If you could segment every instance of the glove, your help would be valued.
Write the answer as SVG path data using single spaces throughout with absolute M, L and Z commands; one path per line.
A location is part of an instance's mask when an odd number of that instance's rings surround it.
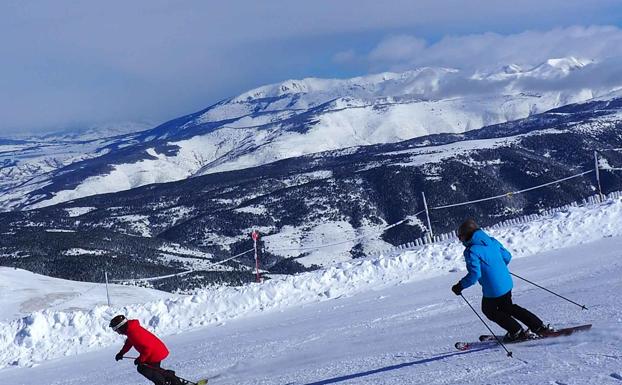
M 451 288 L 452 292 L 456 295 L 461 295 L 461 293 L 463 289 L 459 281 L 458 283 L 452 286 Z
M 141 362 L 140 361 L 140 358 L 136 358 L 134 361 L 134 363 L 137 367 Z
M 122 360 L 123 358 L 123 354 L 119 352 L 119 354 L 118 352 L 115 356 L 115 360 L 118 361 Z

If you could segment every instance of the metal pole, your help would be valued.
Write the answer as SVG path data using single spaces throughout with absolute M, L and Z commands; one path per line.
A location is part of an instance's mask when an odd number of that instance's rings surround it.
M 254 242 L 254 247 L 256 266 L 256 282 L 261 282 L 261 278 L 259 272 L 259 264 L 258 249 L 257 242 L 259 238 L 259 233 L 255 230 L 254 230 L 251 235 Z
M 256 281 L 259 282 L 260 282 L 259 268 L 259 263 L 257 246 L 257 242 L 255 239 L 254 244 L 255 253 L 256 269 Z
M 603 200 L 603 196 L 601 186 L 599 171 L 599 165 L 597 151 L 594 151 L 595 167 L 596 178 L 598 187 L 599 195 L 601 201 Z
M 533 282 L 515 274 L 510 272 L 511 275 L 522 280 L 535 286 L 546 291 L 563 299 L 575 305 L 580 307 L 584 310 L 588 310 L 588 309 L 585 305 L 581 305 L 571 300 L 552 291 Z
M 502 341 L 492 330 L 472 306 L 469 302 L 464 296 L 464 295 L 460 294 L 460 295 L 467 304 L 480 320 L 486 327 L 494 337 L 496 339 L 497 343 L 499 343 L 507 353 L 508 358 L 509 357 L 513 357 L 513 355 L 511 351 L 509 351 Z
M 433 232 L 430 219 L 429 212 L 425 195 L 426 194 L 422 191 L 423 202 L 427 220 L 428 225 L 428 229 L 430 237 L 430 241 L 432 241 L 433 236 Z
M 105 279 L 106 289 L 107 299 L 108 307 L 110 307 L 111 306 L 109 293 L 108 282 L 108 275 L 106 270 L 105 275 Z

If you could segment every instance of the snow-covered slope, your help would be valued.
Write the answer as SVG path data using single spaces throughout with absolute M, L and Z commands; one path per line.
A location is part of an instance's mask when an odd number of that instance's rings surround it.
M 254 89 L 236 97 L 225 100 L 197 113 L 180 118 L 140 134 L 126 137 L 126 143 L 95 159 L 62 170 L 45 181 L 28 182 L 0 200 L 6 208 L 45 206 L 86 196 L 124 190 L 148 184 L 180 180 L 193 176 L 254 166 L 306 154 L 354 146 L 401 141 L 424 135 L 446 132 L 459 133 L 493 124 L 522 118 L 560 106 L 602 96 L 622 86 L 622 81 L 611 80 L 598 87 L 586 87 L 575 82 L 574 78 L 586 72 L 597 73 L 598 63 L 574 58 L 552 59 L 534 68 L 507 67 L 499 71 L 474 73 L 448 68 L 422 68 L 402 73 L 385 73 L 343 80 L 311 78 L 287 81 Z
M 13 366 L 27 366 L 49 359 L 98 349 L 115 343 L 117 339 L 106 328 L 107 321 L 115 314 L 121 312 L 137 318 L 161 335 L 169 335 L 184 331 L 222 323 L 268 311 L 281 310 L 295 306 L 319 302 L 415 281 L 464 269 L 459 242 L 428 245 L 396 256 L 388 256 L 339 264 L 327 269 L 240 287 L 222 287 L 205 291 L 190 297 L 176 298 L 139 305 L 111 308 L 99 306 L 89 311 L 62 312 L 54 311 L 35 312 L 24 318 L 0 324 L 0 367 Z M 622 199 L 613 199 L 600 204 L 572 208 L 524 225 L 492 231 L 492 235 L 504 242 L 517 258 L 566 247 L 589 243 L 607 237 L 621 237 L 622 229 L 618 225 L 622 219 Z M 611 269 L 615 266 L 604 266 L 590 262 L 594 272 Z
M 74 311 L 87 311 L 95 307 L 108 304 L 105 284 L 81 282 L 53 278 L 23 270 L 5 267 L 0 267 L 0 321 L 7 321 L 26 316 L 34 312 L 49 310 L 69 312 Z M 141 303 L 166 299 L 172 297 L 170 293 L 132 286 L 110 284 L 108 288 L 112 305 L 119 306 Z
M 358 384 L 391 385 L 398 384 L 455 385 L 470 384 L 524 384 L 528 385 L 563 384 L 615 385 L 621 382 L 620 356 L 622 301 L 615 293 L 622 289 L 620 255 L 622 238 L 614 237 L 511 261 L 511 270 L 589 306 L 589 311 L 582 311 L 576 307 L 519 280 L 512 294 L 515 301 L 535 312 L 546 321 L 558 326 L 586 323 L 595 324 L 591 331 L 568 337 L 511 345 L 515 358 L 509 358 L 498 348 L 458 352 L 451 346 L 458 340 L 472 340 L 487 331 L 463 301 L 450 292 L 449 287 L 464 273 L 454 272 L 430 279 L 412 279 L 403 271 L 404 280 L 379 285 L 373 280 L 356 294 L 349 290 L 345 296 L 319 296 L 310 304 L 260 314 L 195 331 L 162 337 L 172 353 L 163 366 L 174 368 L 178 375 L 194 380 L 206 376 L 210 378 L 210 384 L 268 385 L 297 384 L 303 385 Z M 15 385 L 53 384 L 58 385 L 82 384 L 99 385 L 119 384 L 138 385 L 147 382 L 135 370 L 130 360 L 116 362 L 112 359 L 123 342 L 122 338 L 102 329 L 86 330 L 81 322 L 72 327 L 82 329 L 85 337 L 100 338 L 105 333 L 112 345 L 102 350 L 42 363 L 36 367 L 4 369 L 0 374 L 4 382 Z M 464 291 L 466 298 L 475 306 L 481 297 L 479 287 Z M 140 316 L 145 325 L 151 319 Z

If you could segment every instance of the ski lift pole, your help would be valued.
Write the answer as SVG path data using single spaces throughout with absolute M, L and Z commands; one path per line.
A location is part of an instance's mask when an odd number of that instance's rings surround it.
M 424 207 L 426 214 L 426 216 L 428 227 L 430 242 L 432 242 L 433 238 L 433 233 L 430 219 L 429 212 L 425 195 L 425 194 L 422 190 L 422 195 Z
M 259 238 L 259 234 L 258 231 L 254 230 L 251 234 L 252 238 L 254 242 L 255 262 L 256 262 L 256 282 L 261 282 L 261 279 L 259 271 L 259 262 L 258 251 L 258 247 L 257 243 Z
M 507 356 L 509 357 L 513 357 L 513 355 L 511 351 L 510 352 L 502 341 L 492 330 L 472 306 L 469 302 L 464 296 L 463 294 L 459 294 L 462 298 L 476 315 L 480 320 L 486 327 L 494 337 L 498 344 L 503 347 L 503 349 L 507 352 Z
M 108 281 L 108 275 L 106 270 L 105 273 L 105 280 L 106 288 L 107 302 L 109 308 L 111 305 L 109 292 Z
M 601 184 L 599 170 L 599 163 L 598 158 L 597 151 L 594 151 L 595 167 L 595 172 L 596 178 L 599 194 L 600 201 L 604 200 L 603 199 L 603 195 L 602 193 Z
M 527 279 L 515 274 L 511 272 L 510 273 L 511 275 L 524 281 L 533 285 L 550 293 L 567 301 L 577 306 L 582 308 L 584 310 L 588 310 L 588 308 L 584 305 L 579 304 L 565 297 L 550 290 L 531 281 Z

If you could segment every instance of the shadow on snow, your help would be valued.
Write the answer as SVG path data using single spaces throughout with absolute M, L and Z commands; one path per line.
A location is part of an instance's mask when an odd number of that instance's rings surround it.
M 412 366 L 446 359 L 452 357 L 476 352 L 486 350 L 488 347 L 483 347 L 478 349 L 474 349 L 467 351 L 444 354 L 439 355 L 428 358 L 415 361 L 398 364 L 363 372 L 351 374 L 306 384 L 304 385 L 323 385 L 336 383 L 352 379 L 390 371 Z

